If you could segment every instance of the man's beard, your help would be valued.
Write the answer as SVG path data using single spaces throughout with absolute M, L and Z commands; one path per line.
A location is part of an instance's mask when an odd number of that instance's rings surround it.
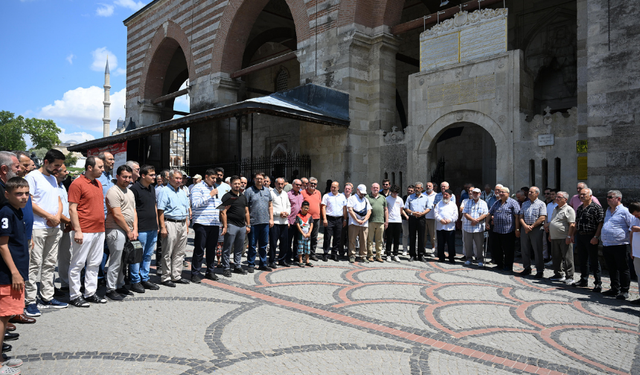
M 10 169 L 7 173 L 7 181 L 12 178 L 17 176 L 19 175 L 11 170 Z
M 429 194 L 431 194 L 433 191 L 433 189 L 431 188 L 427 188 L 426 192 Z
M 450 202 L 450 198 L 448 199 L 443 199 L 443 201 L 446 205 L 447 204 Z

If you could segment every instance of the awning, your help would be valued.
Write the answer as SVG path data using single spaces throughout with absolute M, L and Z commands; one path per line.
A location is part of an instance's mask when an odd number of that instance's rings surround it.
M 314 123 L 335 126 L 348 127 L 350 123 L 349 116 L 349 95 L 339 91 L 312 84 L 307 84 L 291 90 L 277 93 L 267 96 L 248 100 L 187 115 L 180 118 L 169 120 L 138 128 L 118 134 L 74 145 L 66 148 L 70 151 L 81 152 L 93 148 L 140 138 L 177 129 L 186 128 L 203 121 L 218 120 L 254 113 L 259 113 Z

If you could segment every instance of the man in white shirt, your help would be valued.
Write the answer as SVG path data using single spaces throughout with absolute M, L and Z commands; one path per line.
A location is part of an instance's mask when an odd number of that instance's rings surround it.
M 431 256 L 436 250 L 436 231 L 435 214 L 433 210 L 435 203 L 435 199 L 437 194 L 434 190 L 434 186 L 432 182 L 426 182 L 426 189 L 423 195 L 427 197 L 426 206 L 431 209 L 425 216 L 425 236 L 424 243 L 426 247 L 427 241 L 427 236 L 431 237 L 431 243 L 430 252 L 425 247 L 425 255 L 430 255 L 426 253 L 431 253 Z
M 342 229 L 347 223 L 347 201 L 344 195 L 339 192 L 339 182 L 333 181 L 330 187 L 331 191 L 322 197 L 321 206 L 321 216 L 324 228 L 324 232 L 323 251 L 324 249 L 323 261 L 327 261 L 330 255 L 334 261 L 338 261 L 338 251 L 341 241 L 341 233 Z M 330 246 L 332 237 L 333 239 L 333 246 Z
M 58 189 L 58 183 L 55 176 L 64 163 L 65 157 L 59 150 L 51 149 L 45 154 L 43 166 L 31 172 L 25 177 L 28 182 L 33 204 L 34 220 L 33 236 L 34 246 L 30 251 L 29 264 L 29 280 L 25 281 L 25 292 L 26 314 L 33 317 L 40 315 L 36 302 L 38 288 L 37 283 L 38 275 L 40 275 L 40 286 L 41 306 L 51 308 L 66 308 L 68 304 L 55 300 L 54 295 L 54 287 L 53 283 L 55 266 L 57 261 L 58 244 L 62 234 L 59 226 L 63 208 Z
M 348 250 L 349 254 L 349 262 L 353 264 L 356 260 L 355 253 L 356 241 L 358 238 L 360 244 L 359 253 L 359 257 L 364 262 L 369 262 L 366 258 L 366 244 L 368 233 L 368 221 L 371 214 L 371 206 L 366 196 L 366 185 L 360 183 L 356 190 L 356 194 L 351 196 L 347 202 L 347 208 L 349 215 L 349 246 Z
M 289 227 L 288 218 L 291 212 L 291 204 L 289 198 L 288 193 L 284 191 L 285 182 L 284 178 L 280 177 L 275 179 L 275 189 L 272 189 L 270 193 L 272 198 L 273 220 L 274 224 L 269 230 L 270 242 L 269 255 L 269 266 L 273 269 L 277 268 L 276 263 L 276 259 L 281 259 L 280 265 L 287 267 L 290 266 L 286 260 L 288 257 L 288 237 Z M 276 249 L 279 240 L 280 250 L 279 257 L 276 257 Z
M 445 262 L 445 245 L 448 249 L 448 258 L 451 264 L 455 263 L 455 223 L 458 218 L 458 209 L 454 199 L 453 198 L 453 192 L 449 189 L 447 189 L 442 192 L 442 199 L 434 208 L 435 214 L 438 249 L 437 254 L 440 262 Z
M 388 210 L 388 223 L 386 249 L 387 259 L 389 262 L 393 261 L 398 262 L 400 236 L 402 228 L 402 219 L 408 220 L 408 217 L 404 210 L 404 200 L 399 196 L 400 190 L 400 186 L 394 185 L 389 189 L 389 194 L 386 198 Z M 393 254 L 392 251 L 392 244 L 393 246 Z

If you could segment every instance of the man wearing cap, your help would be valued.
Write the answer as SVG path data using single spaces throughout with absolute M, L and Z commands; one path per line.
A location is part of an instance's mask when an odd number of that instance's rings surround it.
M 199 174 L 197 174 L 193 176 L 193 183 L 188 187 L 190 192 L 192 192 L 194 187 L 202 181 L 202 176 Z M 210 171 L 209 169 L 208 171 Z
M 476 252 L 475 256 L 479 267 L 484 267 L 484 251 L 483 251 L 485 224 L 485 219 L 488 215 L 488 208 L 486 202 L 480 199 L 481 192 L 479 188 L 474 188 L 471 192 L 471 198 L 466 200 L 462 213 L 463 217 L 466 219 L 463 223 L 464 249 L 466 260 L 465 265 L 470 265 L 473 253 L 474 243 Z
M 366 244 L 368 232 L 368 221 L 371 214 L 371 206 L 366 196 L 366 187 L 363 183 L 357 186 L 356 194 L 351 196 L 347 202 L 347 208 L 349 215 L 349 246 L 348 250 L 350 263 L 354 263 L 356 259 L 355 255 L 356 239 L 359 239 L 359 257 L 365 262 L 369 262 L 366 258 Z

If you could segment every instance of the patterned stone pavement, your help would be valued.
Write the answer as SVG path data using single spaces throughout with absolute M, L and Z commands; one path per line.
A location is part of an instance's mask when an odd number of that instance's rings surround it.
M 24 360 L 23 374 L 274 374 L 369 374 L 374 373 L 407 374 L 634 374 L 640 373 L 640 348 L 638 344 L 639 309 L 626 302 L 596 295 L 588 290 L 531 278 L 521 278 L 487 269 L 430 261 L 422 263 L 404 261 L 380 263 L 317 262 L 314 268 L 281 268 L 269 273 L 259 271 L 245 276 L 234 274 L 232 278 L 167 288 L 84 309 L 45 310 L 35 325 L 19 325 L 20 340 L 12 342 L 14 355 Z M 631 298 L 638 295 L 635 283 Z

